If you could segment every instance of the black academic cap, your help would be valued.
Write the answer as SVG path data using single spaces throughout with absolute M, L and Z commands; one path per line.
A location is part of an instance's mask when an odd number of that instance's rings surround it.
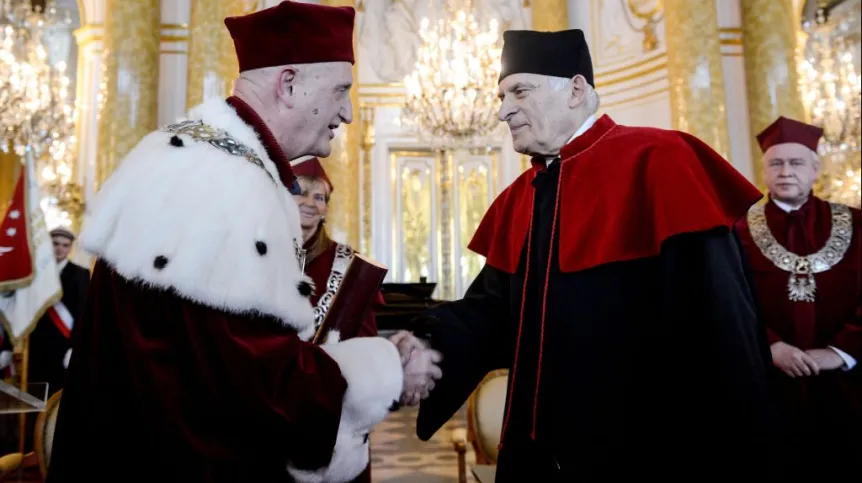
M 582 75 L 591 86 L 595 87 L 590 53 L 582 30 L 574 29 L 556 32 L 544 32 L 524 30 L 506 30 L 503 35 L 502 61 L 499 82 L 509 75 L 519 73 L 529 73 L 566 78 L 571 78 L 578 74 Z

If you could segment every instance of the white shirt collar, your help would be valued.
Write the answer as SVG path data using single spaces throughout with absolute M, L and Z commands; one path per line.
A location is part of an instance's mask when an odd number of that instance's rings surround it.
M 787 213 L 800 209 L 802 205 L 794 206 L 785 202 L 777 200 L 773 198 L 772 202 L 783 211 Z
M 63 261 L 58 262 L 57 266 L 58 268 L 58 272 L 60 272 L 65 268 L 68 263 L 68 258 L 66 259 L 61 260 Z
M 570 143 L 576 138 L 584 133 L 593 126 L 596 121 L 595 115 L 590 115 L 580 127 L 567 142 L 566 144 Z M 552 162 L 561 156 L 557 155 L 546 159 L 546 166 L 549 166 Z

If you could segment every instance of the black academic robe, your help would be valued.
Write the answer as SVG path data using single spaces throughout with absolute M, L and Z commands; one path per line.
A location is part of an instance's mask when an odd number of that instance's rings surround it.
M 64 358 L 67 352 L 71 347 L 71 339 L 69 333 L 59 328 L 49 315 L 45 314 L 39 321 L 30 335 L 28 378 L 30 382 L 47 382 L 49 386 L 48 390 L 51 395 L 64 387 L 66 372 L 64 364 Z M 68 261 L 60 273 L 60 280 L 63 292 L 61 301 L 66 307 L 76 322 L 82 313 L 90 278 L 90 270 Z
M 537 164 L 496 200 L 471 245 L 489 260 L 462 300 L 436 306 L 428 312 L 424 331 L 432 346 L 443 353 L 442 378 L 420 408 L 416 433 L 423 441 L 431 437 L 463 403 L 488 370 L 509 368 L 509 382 L 496 482 L 624 481 L 631 478 L 660 477 L 665 481 L 692 481 L 707 475 L 765 475 L 766 439 L 770 412 L 766 376 L 769 353 L 738 240 L 729 227 L 759 195 L 723 165 L 686 181 L 700 186 L 678 183 L 700 166 L 725 161 L 694 140 L 682 137 L 690 149 L 678 144 L 680 137 L 670 132 L 620 127 L 605 116 L 561 152 L 562 159 L 547 169 Z M 737 199 L 697 199 L 705 185 L 717 194 L 735 186 Z M 676 212 L 664 189 L 674 187 L 690 202 Z M 630 238 L 621 241 L 632 257 L 614 249 L 607 233 Z M 563 224 L 577 216 L 588 230 L 577 234 Z M 654 248 L 647 243 L 662 223 L 667 229 Z M 591 206 L 578 202 L 578 196 L 597 197 Z M 602 197 L 623 200 L 601 206 Z M 528 226 L 522 237 L 513 226 Z M 591 257 L 571 255 L 580 248 Z M 571 267 L 592 260 L 592 266 Z

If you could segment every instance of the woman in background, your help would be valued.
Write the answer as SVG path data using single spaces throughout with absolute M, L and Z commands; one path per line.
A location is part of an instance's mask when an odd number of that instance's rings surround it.
M 333 241 L 329 236 L 325 227 L 325 222 L 328 211 L 330 198 L 334 188 L 318 158 L 313 157 L 291 163 L 293 171 L 301 188 L 301 193 L 293 196 L 300 210 L 300 221 L 303 234 L 303 247 L 306 251 L 305 272 L 313 281 L 315 288 L 310 300 L 314 308 L 315 325 L 319 326 L 327 312 L 350 259 L 355 252 L 350 246 Z M 372 308 L 366 316 L 357 336 L 362 337 L 377 336 L 378 329 Z M 352 483 L 371 483 L 371 470 L 370 465 Z M 384 303 L 380 292 L 374 304 L 378 305 Z

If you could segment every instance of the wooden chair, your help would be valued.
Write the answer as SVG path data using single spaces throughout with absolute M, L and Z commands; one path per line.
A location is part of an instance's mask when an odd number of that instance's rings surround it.
M 467 428 L 453 431 L 452 436 L 453 447 L 458 454 L 458 461 L 459 483 L 467 483 L 466 453 L 467 443 L 472 446 L 475 454 L 477 465 L 496 465 L 508 385 L 508 370 L 497 370 L 488 373 L 478 385 L 468 400 L 467 415 Z
M 9 454 L 0 458 L 0 479 L 24 468 L 38 465 L 43 481 L 45 480 L 50 462 L 51 452 L 62 391 L 61 389 L 48 399 L 45 410 L 38 415 L 34 430 L 34 451 L 25 455 L 18 453 Z
M 39 414 L 35 427 L 34 446 L 43 480 L 47 477 L 47 473 L 50 461 L 54 435 L 60 404 L 62 389 L 50 397 L 47 401 L 45 411 Z

